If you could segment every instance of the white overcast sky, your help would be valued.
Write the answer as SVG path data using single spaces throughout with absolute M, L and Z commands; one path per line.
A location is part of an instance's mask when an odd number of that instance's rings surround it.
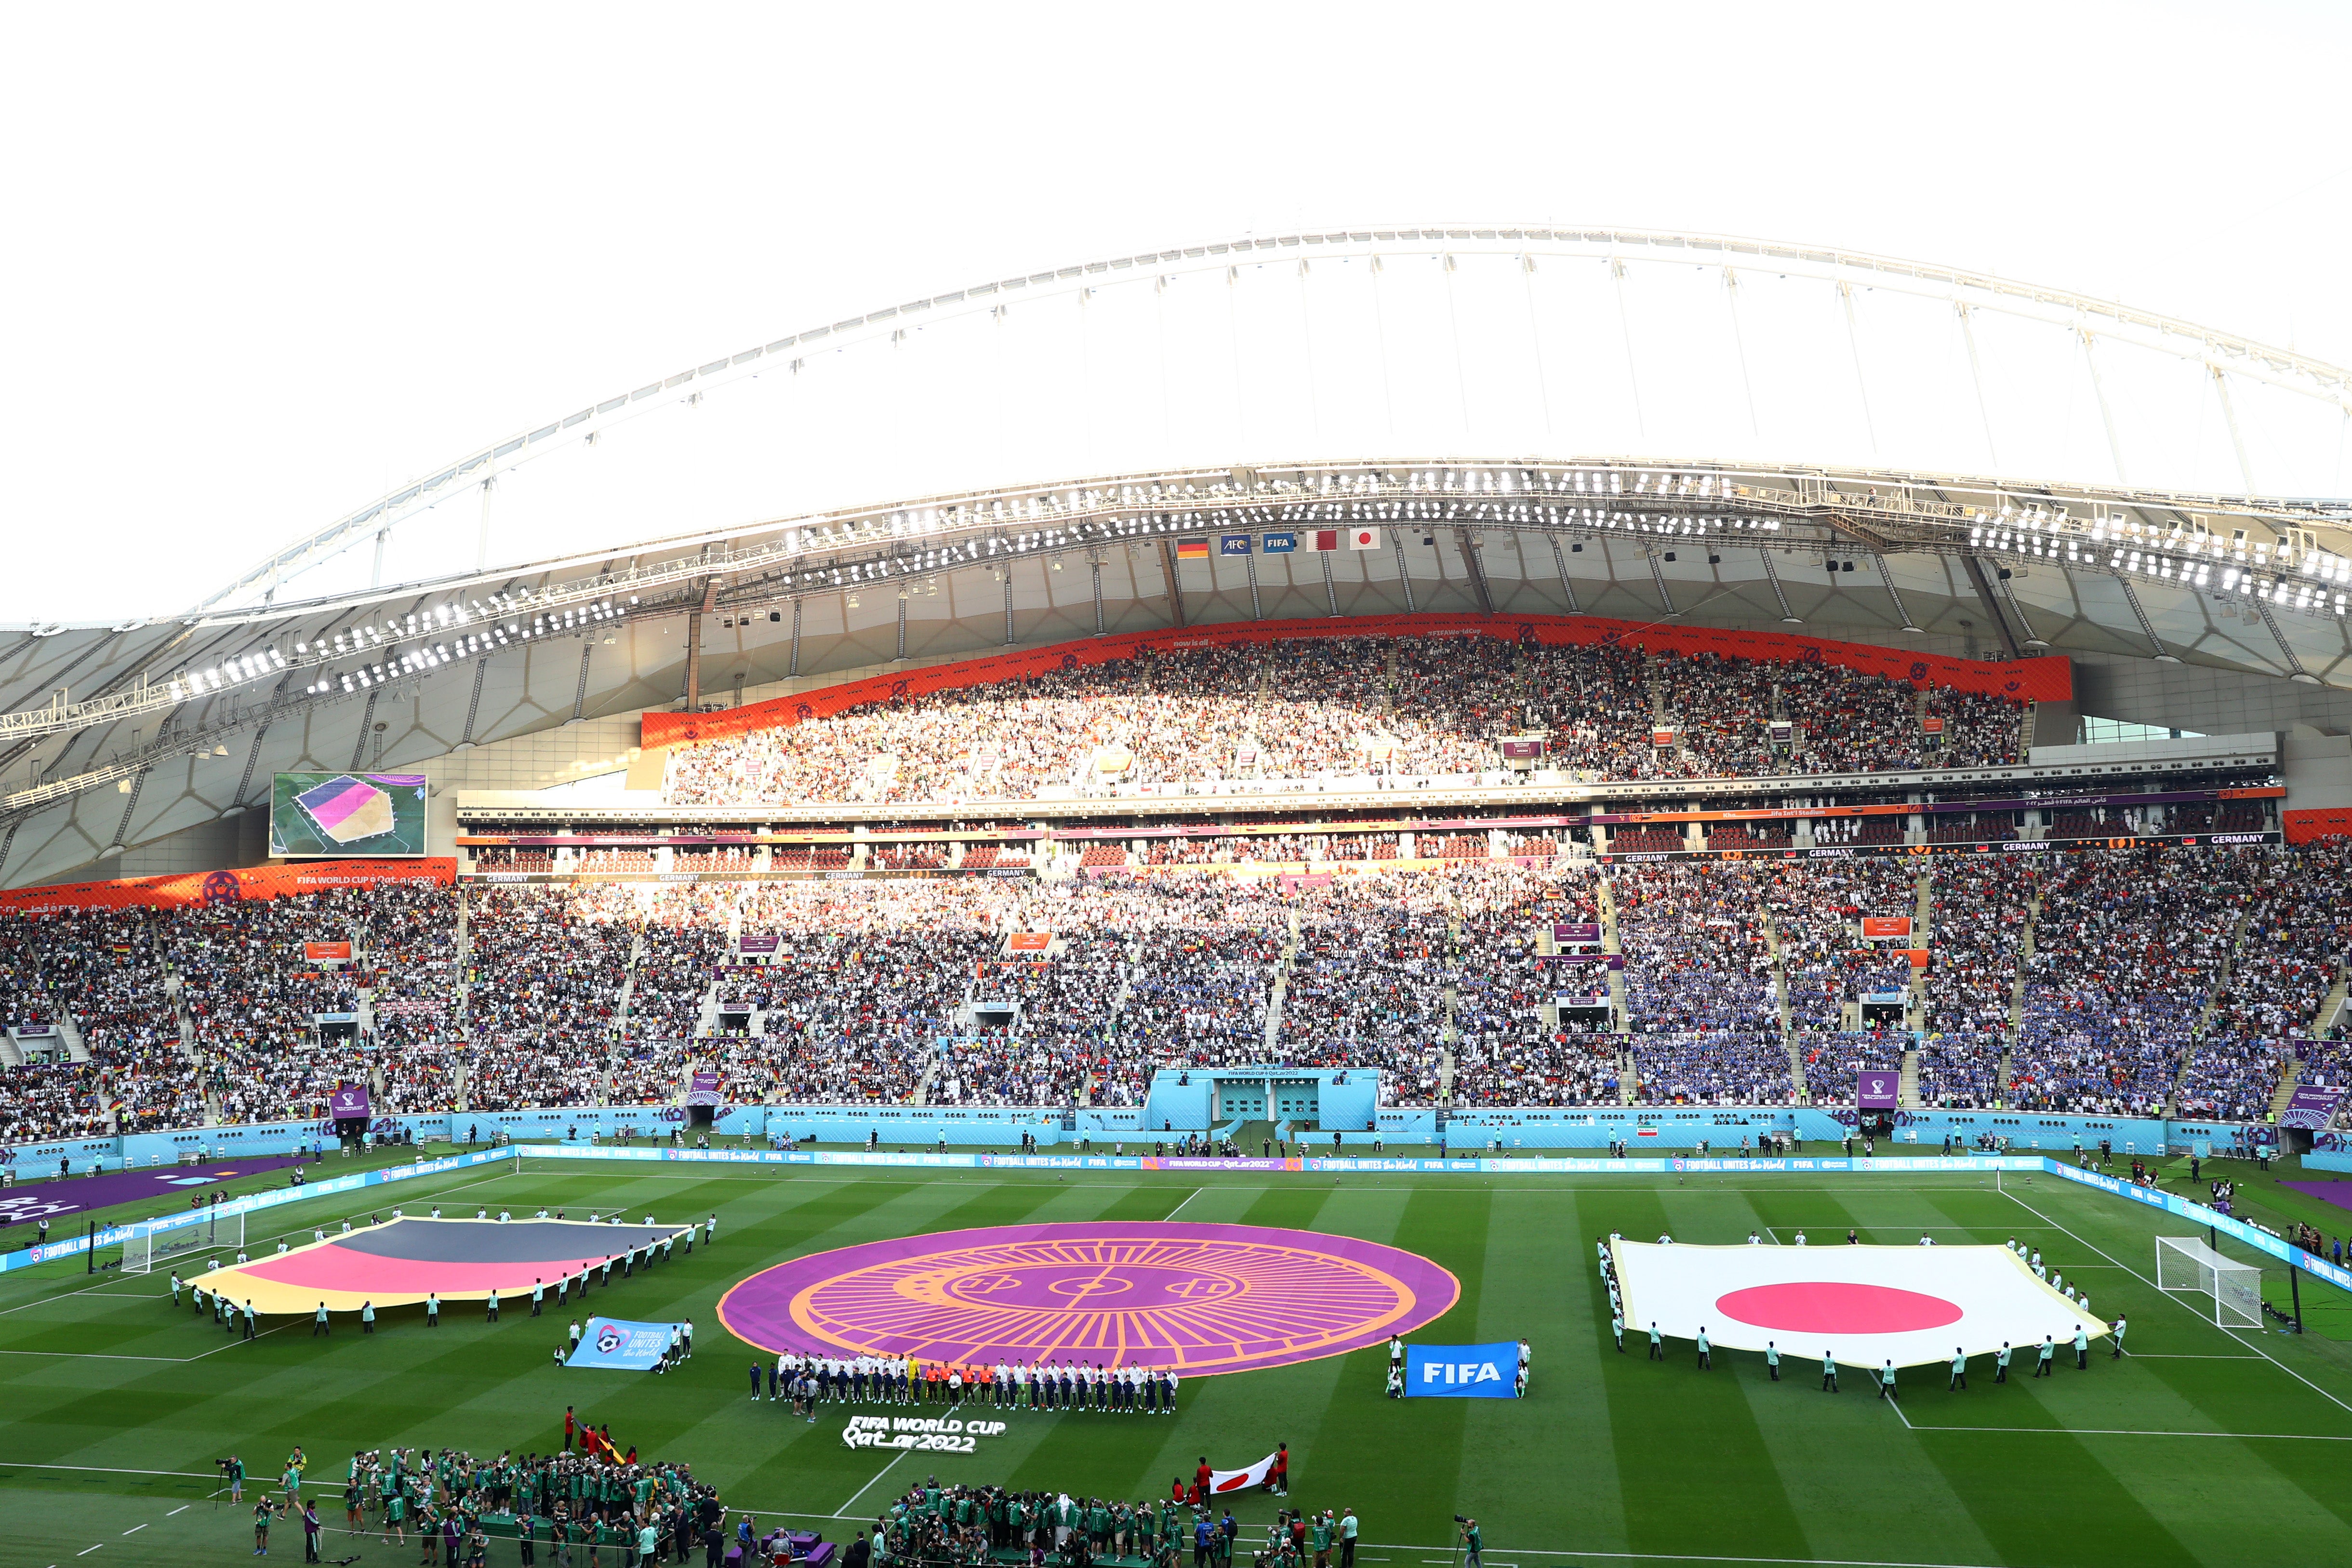
M 2352 7 L 2335 5 L 1308 5 L 956 7 L 16 5 L 0 12 L 0 135 L 7 151 L 0 266 L 0 621 L 115 618 L 179 610 L 281 542 L 479 443 L 723 353 L 908 298 L 1094 257 L 1295 226 L 1549 220 L 1792 238 L 1964 266 L 2125 300 L 2352 363 L 2352 144 L 2344 135 Z M 878 461 L 873 499 L 903 492 Z

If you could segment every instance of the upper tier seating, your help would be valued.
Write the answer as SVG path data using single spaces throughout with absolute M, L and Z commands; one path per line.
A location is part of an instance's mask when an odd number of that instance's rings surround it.
M 1499 768 L 1498 740 L 1534 732 L 1548 740 L 1547 765 L 1601 780 L 1771 775 L 1991 764 L 2019 761 L 2020 708 L 2005 699 L 1937 689 L 1924 699 L 1947 722 L 1941 736 L 1926 736 L 1919 722 L 1923 695 L 1909 683 L 1827 665 L 1645 654 L 1624 647 L 1529 647 L 1488 639 L 1365 637 L 1145 652 L 1135 657 L 1010 681 L 864 705 L 796 724 L 674 749 L 666 763 L 665 797 L 675 805 L 793 801 L 919 802 L 1034 797 L 1042 788 L 1262 779 L 1469 776 Z M 1766 724 L 1777 717 L 1796 726 L 1793 745 L 1768 747 Z M 1653 745 L 1654 724 L 1673 725 L 1676 744 Z M 1096 759 L 1121 753 L 1125 766 L 1105 775 Z

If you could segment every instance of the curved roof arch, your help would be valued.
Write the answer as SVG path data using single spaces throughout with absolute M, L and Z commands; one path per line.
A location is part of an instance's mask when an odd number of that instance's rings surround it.
M 2148 413 L 2135 402 L 2133 361 L 2147 356 L 2190 373 L 2198 437 L 2225 452 L 2237 482 L 2184 486 L 2248 495 L 2334 490 L 2305 476 L 2342 479 L 2341 438 L 2352 420 L 2352 371 L 2219 330 L 2074 292 L 1965 269 L 1814 246 L 1729 237 L 1607 228 L 1470 224 L 1381 226 L 1245 237 L 1083 262 L 957 289 L 758 342 L 535 423 L 450 460 L 274 551 L 194 606 L 200 613 L 279 594 L 351 550 L 374 541 L 379 580 L 387 536 L 425 512 L 556 452 L 572 451 L 648 413 L 673 413 L 782 366 L 797 377 L 814 357 L 876 343 L 898 346 L 933 326 L 971 317 L 1003 318 L 1016 303 L 1074 298 L 1086 306 L 1122 283 L 1163 292 L 1178 280 L 1223 275 L 1233 286 L 1276 263 L 1296 263 L 1310 380 L 1316 306 L 1306 298 L 1318 261 L 1380 270 L 1403 256 L 1433 258 L 1443 271 L 1456 376 L 1467 379 L 1456 268 L 1472 257 L 1514 264 L 1525 282 L 1554 261 L 1604 263 L 1608 288 L 1580 289 L 1604 317 L 1613 299 L 1625 364 L 1606 370 L 1644 435 L 1645 338 L 1669 339 L 1640 326 L 1626 284 L 1673 268 L 1696 268 L 1717 279 L 1728 328 L 1720 380 L 1738 377 L 1754 440 L 1768 448 L 1757 384 L 1794 350 L 1757 317 L 1761 279 L 1825 284 L 1835 305 L 1796 327 L 1809 352 L 1849 364 L 1859 420 L 1866 457 L 1895 442 L 1905 415 L 1872 406 L 1902 395 L 1906 374 L 1874 362 L 1902 351 L 1870 346 L 1880 330 L 1863 297 L 1880 293 L 1948 310 L 1971 387 L 1984 461 L 1910 463 L 1909 467 L 2009 472 L 1993 404 L 2002 396 L 2000 370 L 1988 364 L 2004 352 L 1977 323 L 1997 317 L 2064 343 L 2063 354 L 2021 351 L 2010 378 L 2038 384 L 2054 372 L 2068 381 L 2064 418 L 2094 447 L 2104 446 L 2108 472 L 2065 477 L 2178 483 L 2177 477 L 2136 472 L 2134 424 Z M 1528 282 L 1524 325 L 1486 313 L 1467 330 L 1483 343 L 1525 334 L 1549 428 L 1558 382 L 1582 375 L 1590 354 L 1562 353 L 1561 333 Z M 2269 462 L 2252 399 L 2285 400 L 2302 447 L 2335 439 L 2339 450 Z M 1372 312 L 1385 380 L 1399 307 L 1376 298 Z M 1497 449 L 1476 430 L 1465 388 L 1458 452 Z M 1231 302 L 1235 404 L 1244 403 L 1240 311 Z M 1752 449 L 1717 454 L 1832 461 L 1838 452 Z M 1685 321 L 1694 309 L 1686 293 L 1660 307 L 1666 318 Z M 1159 328 L 1165 381 L 1167 326 L 1162 310 Z M 1638 439 L 1620 455 L 1668 446 Z M 1234 461 L 1252 457 L 1236 447 L 1215 455 Z M 1681 441 L 1673 449 L 1706 450 L 1715 444 Z M 1650 401 L 1671 400 L 1666 388 L 1652 385 Z M 1609 449 L 1573 439 L 1565 450 Z M 1252 333 L 1288 331 L 1252 321 Z M 2179 447 L 2151 437 L 2141 447 Z M 1067 465 L 1030 464 L 1029 474 Z M 1548 347 L 1565 363 L 1544 365 Z

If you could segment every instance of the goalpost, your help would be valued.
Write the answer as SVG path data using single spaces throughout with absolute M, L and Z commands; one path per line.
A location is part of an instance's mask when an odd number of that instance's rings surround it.
M 173 1224 L 169 1219 L 134 1223 L 123 1239 L 121 1269 L 126 1274 L 143 1274 L 172 1266 L 179 1258 L 208 1249 L 236 1249 L 244 1245 L 246 1215 L 239 1211 L 208 1215 L 194 1223 Z
M 2164 1291 L 2210 1298 L 2213 1321 L 2221 1328 L 2261 1328 L 2263 1323 L 2262 1270 L 2256 1266 L 2233 1262 L 2198 1237 L 2157 1237 L 2158 1287 Z

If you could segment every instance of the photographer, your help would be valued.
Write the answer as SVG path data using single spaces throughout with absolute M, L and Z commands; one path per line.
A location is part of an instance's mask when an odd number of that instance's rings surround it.
M 1460 1528 L 1460 1542 L 1465 1552 L 1465 1568 L 1483 1568 L 1482 1547 L 1482 1536 L 1475 1519 L 1456 1515 L 1455 1520 Z

